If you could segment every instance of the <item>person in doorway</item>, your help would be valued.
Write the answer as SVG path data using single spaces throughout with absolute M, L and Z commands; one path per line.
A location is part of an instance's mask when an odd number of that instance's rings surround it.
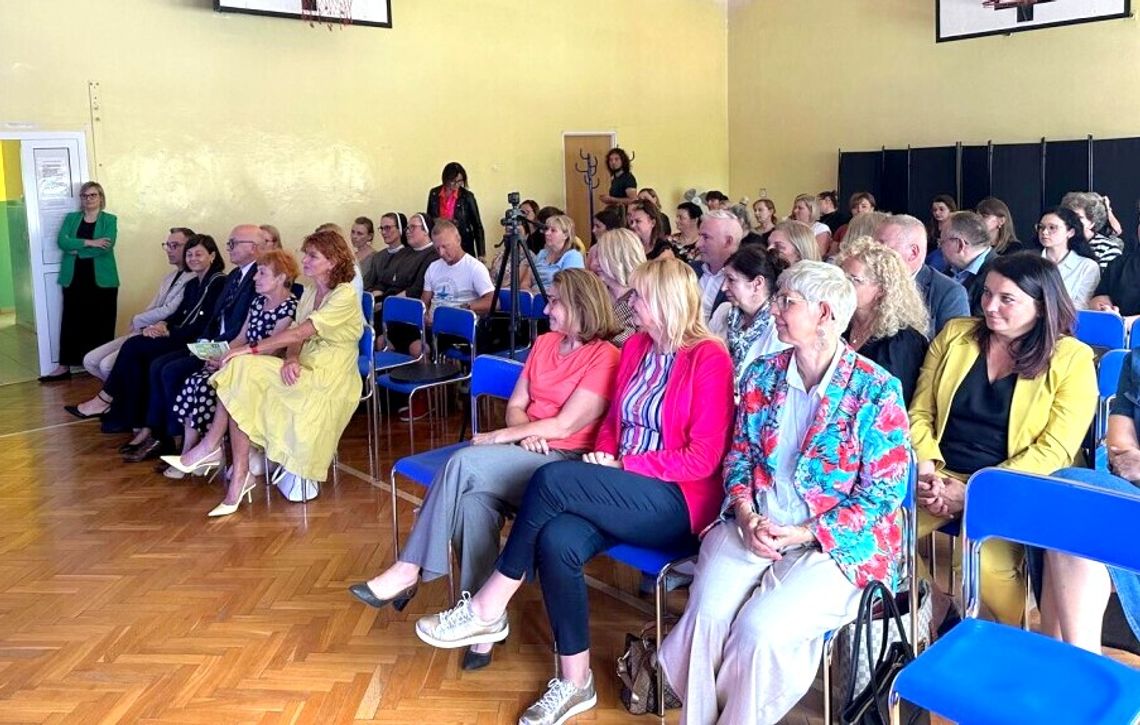
M 38 379 L 45 384 L 71 378 L 71 367 L 81 366 L 85 355 L 90 351 L 112 340 L 115 336 L 119 279 L 114 253 L 117 236 L 117 217 L 105 211 L 106 200 L 103 188 L 98 182 L 88 181 L 80 187 L 81 210 L 67 214 L 59 230 L 57 243 L 62 253 L 58 281 L 63 290 L 59 343 L 59 364 L 54 370 Z

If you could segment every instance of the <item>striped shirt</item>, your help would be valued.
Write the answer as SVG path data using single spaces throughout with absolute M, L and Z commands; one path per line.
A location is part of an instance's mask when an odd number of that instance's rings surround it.
M 642 361 L 637 371 L 630 381 L 621 401 L 621 429 L 619 445 L 619 455 L 624 456 L 660 450 L 663 444 L 661 435 L 663 401 L 668 377 L 676 357 L 675 353 L 660 353 L 648 352 Z
M 1108 264 L 1120 256 L 1123 250 L 1123 241 L 1116 237 L 1107 237 L 1097 233 L 1089 242 L 1091 248 L 1102 271 L 1106 269 Z

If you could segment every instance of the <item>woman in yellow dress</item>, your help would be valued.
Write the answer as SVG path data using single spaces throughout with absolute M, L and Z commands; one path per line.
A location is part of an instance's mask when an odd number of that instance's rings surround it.
M 247 467 L 250 442 L 265 449 L 269 458 L 281 464 L 288 471 L 310 480 L 325 481 L 339 438 L 357 407 L 360 389 L 357 361 L 358 344 L 363 327 L 363 313 L 352 283 L 355 265 L 347 243 L 337 232 L 327 231 L 310 234 L 302 245 L 302 271 L 316 285 L 307 286 L 299 302 L 295 326 L 252 345 L 240 345 L 230 350 L 212 381 L 220 404 L 210 429 L 195 447 L 178 458 L 169 456 L 171 465 L 187 470 L 219 461 L 227 424 L 231 439 L 233 470 L 225 499 L 207 515 L 224 516 L 236 512 L 241 498 L 250 494 L 255 485 Z M 287 352 L 284 359 L 264 354 L 283 349 Z

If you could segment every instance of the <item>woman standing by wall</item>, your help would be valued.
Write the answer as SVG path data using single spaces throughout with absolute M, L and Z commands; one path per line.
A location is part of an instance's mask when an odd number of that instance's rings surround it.
M 104 211 L 106 202 L 103 186 L 90 180 L 80 187 L 81 210 L 69 213 L 63 221 L 56 241 L 62 253 L 58 283 L 63 289 L 63 302 L 60 329 L 59 365 L 50 373 L 38 379 L 42 383 L 70 379 L 70 366 L 81 366 L 86 353 L 114 338 L 117 309 L 117 294 L 119 283 L 113 250 L 117 235 L 117 217 Z
M 430 219 L 442 218 L 451 220 L 460 232 L 462 248 L 468 253 L 481 259 L 485 253 L 484 230 L 474 194 L 467 187 L 468 177 L 464 168 L 459 162 L 449 162 L 444 168 L 441 176 L 442 184 L 429 190 L 426 212 Z

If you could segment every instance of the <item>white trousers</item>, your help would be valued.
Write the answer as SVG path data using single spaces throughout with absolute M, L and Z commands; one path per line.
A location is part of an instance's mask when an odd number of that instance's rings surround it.
M 116 338 L 88 352 L 83 359 L 83 366 L 88 373 L 102 381 L 106 381 L 116 360 L 120 349 L 131 335 Z
M 684 702 L 681 723 L 739 725 L 776 723 L 784 717 L 809 690 L 818 671 L 825 633 L 855 619 L 862 591 L 849 581 L 830 557 L 817 549 L 802 547 L 785 553 L 782 559 L 774 562 L 749 552 L 735 523 L 729 522 L 714 527 L 702 542 L 687 609 L 662 646 L 659 661 L 667 680 Z

